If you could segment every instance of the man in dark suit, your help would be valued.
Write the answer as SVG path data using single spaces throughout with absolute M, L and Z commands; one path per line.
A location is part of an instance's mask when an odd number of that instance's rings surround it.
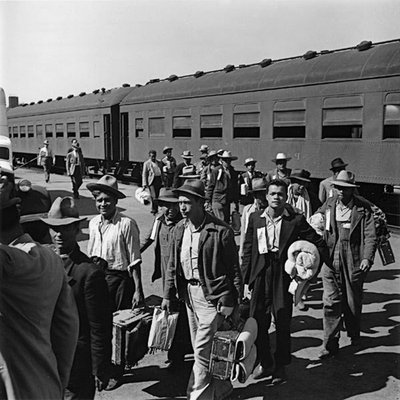
M 252 292 L 250 306 L 250 315 L 256 319 L 258 324 L 257 351 L 260 364 L 254 372 L 254 378 L 258 379 L 266 377 L 272 373 L 272 384 L 279 384 L 286 380 L 285 366 L 289 364 L 291 360 L 290 328 L 293 300 L 292 296 L 288 291 L 291 278 L 284 270 L 288 248 L 294 242 L 300 239 L 306 240 L 316 245 L 321 255 L 322 260 L 327 259 L 327 247 L 323 240 L 307 222 L 303 215 L 295 213 L 292 207 L 286 205 L 287 195 L 287 184 L 281 180 L 273 180 L 268 184 L 267 193 L 268 207 L 264 210 L 255 211 L 250 217 L 243 247 L 242 270 L 244 281 Z M 276 349 L 273 357 L 271 353 L 268 331 L 271 321 L 271 313 L 273 313 L 276 327 Z
M 67 175 L 71 177 L 73 194 L 74 198 L 79 199 L 79 189 L 82 184 L 82 177 L 85 171 L 85 164 L 82 151 L 78 143 L 75 138 L 72 144 L 72 149 L 68 153 L 66 157 L 66 167 Z
M 59 198 L 54 201 L 47 218 L 42 220 L 50 226 L 50 231 L 56 252 L 61 256 L 74 295 L 78 310 L 80 323 L 78 341 L 70 376 L 68 384 L 64 394 L 64 399 L 94 399 L 96 386 L 99 392 L 108 385 L 111 361 L 112 315 L 109 305 L 108 290 L 104 272 L 99 267 L 92 263 L 88 257 L 80 251 L 76 238 L 79 231 L 79 223 L 86 218 L 79 218 L 79 213 L 71 197 Z

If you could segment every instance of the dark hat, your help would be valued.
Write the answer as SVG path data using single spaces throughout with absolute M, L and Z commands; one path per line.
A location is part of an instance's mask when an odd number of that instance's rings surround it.
M 310 172 L 303 169 L 293 169 L 289 178 L 291 180 L 306 182 L 311 182 L 310 178 L 309 180 L 310 174 Z
M 244 165 L 247 166 L 248 164 L 252 164 L 252 163 L 254 164 L 258 161 L 256 160 L 255 159 L 250 157 L 250 158 L 245 159 Z
M 7 177 L 3 175 L 0 179 L 0 210 L 2 210 L 13 206 L 21 202 L 21 199 L 13 195 L 13 183 L 9 182 Z
M 250 192 L 250 193 L 262 191 L 265 192 L 267 191 L 267 183 L 265 179 L 263 178 L 255 178 L 251 181 L 252 185 L 252 189 L 248 191 Z
M 171 203 L 178 203 L 178 198 L 176 194 L 173 190 L 165 188 L 161 188 L 160 191 L 158 198 L 157 197 L 158 201 L 159 201 Z
M 169 146 L 165 146 L 162 151 L 164 155 L 167 151 L 174 149 L 173 148 Z
M 239 158 L 237 157 L 232 155 L 231 151 L 225 151 L 221 154 L 223 155 L 218 156 L 222 159 L 225 159 L 236 160 Z
M 284 153 L 277 153 L 276 158 L 272 160 L 275 164 L 278 161 L 286 160 L 287 161 L 291 160 L 291 157 L 286 157 L 288 156 Z
M 205 199 L 205 189 L 204 184 L 201 180 L 197 179 L 189 179 L 185 181 L 185 182 L 182 186 L 178 188 L 173 190 L 174 192 L 178 194 L 178 195 L 182 193 L 185 194 L 189 194 L 200 198 Z
M 344 162 L 341 158 L 335 158 L 335 159 L 331 161 L 331 166 L 330 170 L 342 169 L 346 167 L 348 164 Z
M 331 184 L 335 186 L 344 187 L 358 187 L 360 186 L 355 184 L 355 177 L 353 173 L 349 171 L 343 170 L 339 172 L 334 181 L 331 181 Z
M 192 155 L 190 150 L 185 150 L 181 155 L 182 158 L 193 158 L 193 155 Z
M 95 190 L 97 190 L 114 195 L 115 196 L 119 199 L 125 198 L 126 196 L 121 192 L 118 189 L 117 179 L 114 177 L 109 175 L 105 175 L 99 179 L 96 183 L 89 183 L 86 185 L 88 189 L 92 192 Z
M 86 217 L 79 217 L 79 213 L 77 208 L 72 197 L 63 197 L 65 198 L 57 197 L 53 203 L 48 213 L 48 218 L 41 218 L 42 221 L 51 226 L 59 226 L 68 225 L 73 223 L 82 221 L 86 219 Z

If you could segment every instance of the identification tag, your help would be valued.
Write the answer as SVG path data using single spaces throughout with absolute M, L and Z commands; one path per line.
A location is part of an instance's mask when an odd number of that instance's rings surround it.
M 267 244 L 266 231 L 265 227 L 261 227 L 263 228 L 258 228 L 257 230 L 258 248 L 259 254 L 264 254 L 268 253 L 268 248 Z
M 326 211 L 325 220 L 325 230 L 328 231 L 330 230 L 330 226 L 331 214 L 330 210 L 328 210 Z

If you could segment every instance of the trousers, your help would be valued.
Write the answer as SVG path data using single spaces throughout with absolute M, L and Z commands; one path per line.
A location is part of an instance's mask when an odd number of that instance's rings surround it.
M 215 202 L 213 202 L 212 205 L 212 210 L 215 216 L 216 217 L 227 223 L 231 222 L 230 221 L 230 204 L 223 204 Z
M 151 212 L 155 215 L 158 211 L 158 201 L 157 199 L 159 195 L 160 190 L 162 186 L 162 181 L 161 176 L 155 176 L 151 185 L 149 185 L 149 189 L 152 203 L 151 208 Z
M 76 196 L 77 198 L 79 189 L 82 184 L 82 174 L 81 167 L 78 165 L 76 165 L 75 168 L 73 175 L 71 175 L 72 188 L 74 196 L 75 198 Z

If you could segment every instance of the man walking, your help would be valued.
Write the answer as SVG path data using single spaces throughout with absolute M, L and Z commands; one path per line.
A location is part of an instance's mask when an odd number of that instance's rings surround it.
M 323 347 L 319 355 L 320 358 L 325 358 L 338 353 L 342 316 L 343 315 L 346 329 L 352 345 L 358 345 L 360 340 L 360 323 L 362 307 L 362 298 L 363 286 L 367 273 L 373 264 L 377 243 L 373 214 L 371 210 L 370 203 L 361 197 L 354 194 L 356 186 L 349 171 L 341 170 L 332 183 L 336 192 L 334 196 L 329 198 L 317 212 L 324 214 L 326 228 L 324 236 L 329 248 L 329 263 L 323 265 L 321 273 L 323 282 L 324 332 Z
M 50 147 L 49 146 L 49 141 L 46 139 L 44 142 L 44 146 L 39 150 L 38 161 L 38 165 L 42 166 L 44 170 L 45 178 L 45 182 L 48 183 L 50 179 L 50 175 L 52 166 L 55 164 L 55 157 Z
M 53 202 L 47 218 L 42 220 L 50 227 L 50 232 L 56 251 L 62 258 L 65 270 L 70 281 L 77 306 L 79 315 L 79 335 L 69 382 L 64 394 L 64 399 L 94 399 L 96 386 L 99 391 L 105 389 L 108 383 L 111 363 L 112 314 L 110 309 L 108 289 L 103 270 L 91 262 L 87 256 L 81 252 L 76 239 L 80 229 L 80 222 L 87 218 L 80 218 L 72 197 L 59 198 Z
M 173 180 L 177 165 L 176 160 L 172 155 L 172 152 L 173 148 L 169 146 L 165 146 L 163 150 L 163 154 L 165 154 L 161 161 L 163 165 L 164 181 L 164 186 L 167 188 L 171 188 L 173 184 Z
M 163 183 L 163 164 L 156 158 L 157 154 L 155 150 L 149 150 L 149 158 L 143 165 L 142 182 L 143 188 L 149 188 L 151 199 L 152 200 L 151 213 L 155 215 L 158 211 L 158 205 L 157 200 L 161 188 Z
M 176 191 L 179 196 L 179 204 L 181 213 L 184 219 L 177 224 L 173 234 L 165 284 L 164 297 L 162 305 L 164 309 L 170 310 L 172 301 L 176 294 L 186 302 L 195 361 L 189 382 L 187 391 L 189 399 L 223 399 L 233 390 L 230 381 L 212 380 L 208 371 L 213 337 L 227 315 L 231 314 L 242 294 L 242 285 L 234 235 L 232 229 L 222 221 L 204 211 L 204 203 L 205 199 L 204 184 L 199 180 L 188 180 Z
M 83 156 L 82 151 L 76 139 L 72 142 L 72 150 L 67 154 L 66 159 L 66 167 L 67 175 L 71 177 L 73 196 L 75 199 L 79 199 L 79 189 L 82 183 L 82 177 L 85 172 L 85 164 Z
M 318 197 L 322 204 L 330 197 L 334 196 L 334 189 L 332 183 L 336 178 L 336 177 L 340 171 L 345 170 L 348 164 L 344 162 L 341 158 L 335 158 L 331 163 L 331 167 L 332 175 L 320 182 L 319 188 L 319 192 Z
M 293 242 L 300 239 L 306 240 L 316 245 L 323 258 L 327 259 L 327 247 L 323 240 L 307 222 L 303 214 L 296 214 L 291 207 L 285 206 L 287 198 L 287 184 L 281 180 L 273 180 L 268 184 L 267 193 L 268 207 L 264 210 L 256 211 L 250 215 L 248 226 L 243 247 L 242 270 L 244 281 L 252 292 L 250 304 L 250 315 L 256 319 L 258 324 L 258 334 L 256 342 L 259 364 L 254 373 L 254 379 L 264 378 L 272 374 L 272 384 L 277 385 L 287 380 L 285 366 L 291 362 L 291 344 L 290 329 L 293 299 L 289 291 L 290 277 L 284 270 L 288 249 Z M 274 316 L 276 329 L 276 349 L 274 355 L 271 354 L 269 335 L 268 331 L 271 323 L 271 312 Z

